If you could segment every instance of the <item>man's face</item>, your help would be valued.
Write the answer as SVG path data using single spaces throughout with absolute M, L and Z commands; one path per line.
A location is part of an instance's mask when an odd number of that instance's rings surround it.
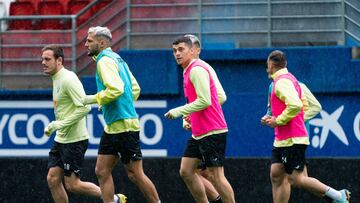
M 268 78 L 271 79 L 272 79 L 271 76 L 273 73 L 273 62 L 272 61 L 268 59 L 266 65 L 267 65 L 266 70 L 266 71 L 268 74 Z
M 54 53 L 52 50 L 44 50 L 42 54 L 42 61 L 43 71 L 44 73 L 49 75 L 53 75 L 57 72 L 59 68 L 62 63 L 62 59 L 60 56 L 57 60 L 56 58 L 55 60 Z
M 89 33 L 86 40 L 85 46 L 88 50 L 88 56 L 97 56 L 100 52 L 100 41 L 96 38 L 94 33 Z
M 180 43 L 172 46 L 173 50 L 173 54 L 178 65 L 183 66 L 181 67 L 186 68 L 194 57 L 195 55 L 193 48 L 190 48 L 183 42 Z

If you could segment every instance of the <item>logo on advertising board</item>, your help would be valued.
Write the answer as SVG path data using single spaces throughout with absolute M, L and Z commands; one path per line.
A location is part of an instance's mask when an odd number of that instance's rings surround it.
M 320 113 L 320 117 L 310 120 L 310 125 L 314 126 L 313 127 L 311 133 L 311 144 L 314 149 L 318 150 L 320 155 L 324 155 L 329 154 L 335 155 L 358 156 L 358 146 L 360 143 L 360 112 L 349 111 L 345 111 L 345 105 L 335 107 L 334 111 L 328 111 L 322 110 Z M 321 151 L 327 147 L 323 154 Z
M 52 147 L 54 135 L 49 138 L 43 135 L 43 130 L 54 118 L 53 102 L 49 101 L 0 101 L 0 156 L 48 156 L 49 149 Z M 161 144 L 163 136 L 163 126 L 161 117 L 166 110 L 167 106 L 166 100 L 142 100 L 135 103 L 139 116 L 141 130 L 140 131 L 140 138 L 142 146 L 142 150 L 143 156 L 161 157 L 169 155 L 167 149 Z M 91 112 L 87 116 L 87 126 L 89 133 L 89 147 L 85 156 L 96 156 L 98 147 L 105 123 L 103 116 L 97 109 L 97 105 L 94 105 Z

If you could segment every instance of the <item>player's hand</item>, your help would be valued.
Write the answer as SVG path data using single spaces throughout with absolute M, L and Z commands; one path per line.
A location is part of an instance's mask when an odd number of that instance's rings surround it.
M 268 125 L 270 127 L 274 128 L 278 126 L 279 126 L 276 122 L 276 118 L 272 116 L 273 117 L 266 118 L 265 122 L 267 126 Z
M 98 107 L 98 111 L 101 112 L 102 112 L 102 105 L 99 105 Z
M 266 121 L 269 117 L 270 118 L 272 117 L 269 115 L 264 115 L 261 119 L 260 121 L 262 125 L 266 125 Z
M 188 115 L 184 115 L 183 117 L 183 121 L 184 119 L 187 123 L 191 124 L 190 116 Z
M 57 121 L 53 121 L 46 127 L 45 127 L 44 131 L 44 135 L 49 136 L 47 137 L 51 136 L 51 134 L 55 131 L 59 129 L 59 122 Z
M 169 110 L 168 112 L 164 114 L 165 118 L 169 119 L 173 119 L 176 118 L 172 115 L 171 114 Z
M 189 116 L 183 116 L 183 128 L 188 131 L 192 130 L 191 129 L 191 123 L 189 122 L 190 120 Z
M 97 103 L 96 96 L 97 95 L 86 95 L 82 100 L 82 104 L 85 105 Z

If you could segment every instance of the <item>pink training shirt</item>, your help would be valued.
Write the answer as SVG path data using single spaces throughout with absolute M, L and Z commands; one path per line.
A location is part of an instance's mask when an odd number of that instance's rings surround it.
M 207 133 L 214 130 L 218 130 L 227 129 L 227 125 L 225 120 L 221 106 L 218 100 L 217 92 L 215 84 L 213 79 L 207 67 L 207 64 L 198 59 L 197 59 L 187 68 L 184 74 L 184 93 L 188 103 L 193 102 L 197 97 L 195 89 L 190 79 L 190 73 L 193 67 L 197 66 L 203 68 L 208 72 L 210 80 L 211 105 L 204 109 L 200 111 L 191 113 L 190 117 L 192 128 L 192 132 L 193 136 L 197 137 Z
M 303 107 L 298 114 L 285 125 L 276 127 L 275 130 L 275 141 L 279 141 L 286 140 L 290 138 L 303 137 L 308 137 L 307 132 L 304 123 L 304 114 Z M 285 103 L 278 98 L 275 93 L 275 89 L 277 81 L 285 78 L 289 80 L 294 84 L 295 88 L 298 93 L 299 98 L 301 98 L 302 92 L 299 84 L 297 80 L 291 73 L 287 73 L 287 74 L 280 75 L 280 76 L 274 79 L 274 86 L 272 91 L 270 100 L 271 104 L 271 110 L 272 112 L 275 117 L 279 116 L 284 110 L 286 107 Z

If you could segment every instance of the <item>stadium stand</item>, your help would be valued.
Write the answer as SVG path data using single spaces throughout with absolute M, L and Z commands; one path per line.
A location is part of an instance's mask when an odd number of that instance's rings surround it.
M 90 2 L 90 0 L 72 0 L 68 2 L 67 9 L 67 14 L 75 14 L 79 12 L 87 6 Z M 78 18 L 76 22 L 77 26 L 81 25 L 82 24 L 87 20 L 93 15 L 93 11 L 94 10 L 90 9 L 89 10 Z
M 10 16 L 28 16 L 35 15 L 36 13 L 35 7 L 33 3 L 29 1 L 23 1 L 25 2 L 19 1 L 21 2 L 16 1 L 15 2 L 11 2 L 10 7 L 10 13 L 9 11 Z M 30 30 L 34 28 L 34 26 L 35 22 L 31 20 L 27 20 L 23 19 L 25 20 L 11 20 L 9 24 L 9 29 L 18 30 Z
M 64 13 L 63 9 L 63 5 L 58 1 L 40 1 L 38 5 L 38 14 L 41 15 L 63 15 Z M 64 27 L 64 23 L 62 20 L 58 19 L 41 19 L 39 25 L 39 29 L 63 29 Z

